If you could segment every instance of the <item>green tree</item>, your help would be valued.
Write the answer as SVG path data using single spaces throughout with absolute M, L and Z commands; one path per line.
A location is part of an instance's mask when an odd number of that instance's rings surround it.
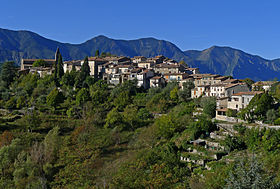
M 34 110 L 33 110 L 29 112 L 28 113 L 28 114 L 23 117 L 19 120 L 19 123 L 24 126 L 25 126 L 25 127 L 27 131 L 32 133 L 34 129 L 38 128 L 41 125 L 42 121 L 42 120 L 38 113 Z
M 132 130 L 136 129 L 139 125 L 140 120 L 138 120 L 137 114 L 138 110 L 137 106 L 133 105 L 129 105 L 127 106 L 126 106 L 123 113 L 123 117 L 126 123 L 127 122 L 128 124 L 130 129 Z
M 200 137 L 205 137 L 209 136 L 209 134 L 217 129 L 216 125 L 211 121 L 213 120 L 206 118 L 208 117 L 202 116 L 200 116 L 198 121 L 191 123 L 189 127 L 187 129 L 191 135 L 191 139 L 196 139 Z
M 179 92 L 178 87 L 175 87 L 174 89 L 170 91 L 170 98 L 172 101 L 177 102 L 178 100 L 178 90 Z
M 167 139 L 172 137 L 176 131 L 177 127 L 177 126 L 173 119 L 171 115 L 164 115 L 155 120 L 155 125 L 157 128 L 158 136 L 162 137 L 167 138 Z
M 95 51 L 95 57 L 99 57 L 100 55 L 100 53 L 98 49 Z
M 203 113 L 204 113 L 212 117 L 212 118 L 215 117 L 216 113 L 216 98 L 214 97 L 205 97 L 201 99 L 201 105 L 203 109 Z
M 17 71 L 16 66 L 14 62 L 6 62 L 2 65 L 1 72 L 1 76 L 0 74 L 1 78 L 0 76 L 2 82 L 5 88 L 6 87 L 10 86 L 10 85 L 15 79 Z
M 248 162 L 244 160 L 237 163 L 229 174 L 225 188 L 231 189 L 242 188 L 246 189 L 261 188 L 271 189 L 274 188 L 279 188 L 279 183 L 276 183 L 276 181 L 273 176 L 271 176 L 265 172 L 265 170 L 262 164 L 254 157 L 250 158 Z
M 62 56 L 59 52 L 57 63 L 57 73 L 56 78 L 60 81 L 63 75 L 64 75 L 63 64 Z
M 90 69 L 88 61 L 88 57 L 86 56 L 84 60 L 84 62 L 81 68 L 81 72 L 84 79 L 85 80 L 87 76 L 90 76 Z
M 5 108 L 10 109 L 15 109 L 16 107 L 16 103 L 17 105 L 16 101 L 17 101 L 15 96 L 11 97 L 7 102 L 6 101 Z
M 69 72 L 68 70 L 63 76 L 61 80 L 61 84 L 63 85 L 70 86 L 74 86 L 75 82 L 75 77 L 76 79 L 77 72 L 73 71 Z
M 123 117 L 118 111 L 116 108 L 113 108 L 107 115 L 107 116 L 105 120 L 106 124 L 105 122 L 105 128 L 112 128 L 117 127 L 121 129 L 122 129 L 124 125 L 123 122 Z
M 76 99 L 76 104 L 79 106 L 83 105 L 84 103 L 90 99 L 90 97 L 87 89 L 83 88 L 82 89 L 81 88 L 77 94 Z
M 239 113 L 239 116 L 243 119 L 248 121 L 251 122 L 256 119 L 259 120 L 265 120 L 266 116 L 266 112 L 270 109 L 273 109 L 274 101 L 272 96 L 266 92 L 264 93 L 255 95 L 251 101 L 250 102 L 248 106 Z
M 191 90 L 195 87 L 193 82 L 184 82 L 182 87 L 182 91 L 181 89 L 178 94 L 179 98 L 180 101 L 182 102 L 186 101 L 185 102 L 189 100 L 191 97 Z
M 236 149 L 239 150 L 241 150 L 246 149 L 246 145 L 244 141 L 243 141 L 241 137 L 233 136 L 233 137 L 229 135 L 228 135 L 223 142 L 223 146 L 225 146 L 226 150 L 230 152 Z
M 151 116 L 151 115 L 149 111 L 145 108 L 143 108 L 139 109 L 139 111 L 137 113 L 137 115 L 138 119 L 143 120 L 141 121 L 146 120 L 152 117 Z
M 226 112 L 226 116 L 231 117 L 236 117 L 237 115 L 237 111 L 232 109 L 228 109 Z
M 102 52 L 101 55 L 101 57 L 106 57 L 106 52 Z
M 56 108 L 58 105 L 64 101 L 64 97 L 62 93 L 63 92 L 61 92 L 56 88 L 52 90 L 49 94 L 46 99 L 47 104 L 52 107 Z
M 77 85 L 75 86 L 81 88 L 84 87 L 89 87 L 85 85 L 87 84 L 86 83 L 85 81 L 88 76 L 90 76 L 90 69 L 88 61 L 88 57 L 86 56 L 84 60 L 84 62 L 82 66 L 81 65 L 81 70 L 78 75 L 76 81 L 75 85 Z
M 56 127 L 49 131 L 45 138 L 43 142 L 44 146 L 44 154 L 45 162 L 52 163 L 56 162 L 55 161 L 58 157 L 58 152 L 60 147 L 61 141 L 59 135 L 59 127 Z
M 95 104 L 101 104 L 105 103 L 108 99 L 109 95 L 109 91 L 108 86 L 106 82 L 102 80 L 100 80 L 95 83 L 95 84 L 90 86 L 90 95 L 92 99 L 92 102 Z
M 6 177 L 9 170 L 9 168 L 13 167 L 13 164 L 17 156 L 20 152 L 22 149 L 22 147 L 20 139 L 14 139 L 10 145 L 5 146 L 1 148 L 0 149 L 0 162 L 1 178 L 5 178 Z
M 278 116 L 277 111 L 273 109 L 269 109 L 266 113 L 266 118 L 269 123 L 274 123 L 274 122 L 277 118 Z
M 127 105 L 131 103 L 131 99 L 129 93 L 129 91 L 124 91 L 122 92 L 115 98 L 113 103 L 115 107 L 117 107 L 119 110 L 123 110 Z
M 25 106 L 26 104 L 26 97 L 22 96 L 21 96 L 17 99 L 16 104 L 16 108 L 20 109 L 21 108 Z
M 47 63 L 44 61 L 46 60 L 41 59 L 34 61 L 35 62 L 31 65 L 34 67 L 46 67 Z

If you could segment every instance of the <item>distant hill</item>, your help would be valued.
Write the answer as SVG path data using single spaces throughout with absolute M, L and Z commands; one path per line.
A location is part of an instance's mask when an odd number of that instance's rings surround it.
M 200 68 L 201 72 L 208 73 L 215 73 L 225 75 L 231 75 L 236 78 L 244 78 L 248 77 L 254 80 L 271 80 L 275 78 L 280 76 L 280 59 L 270 60 L 265 59 L 259 56 L 251 55 L 240 50 L 235 49 L 228 47 L 220 47 L 214 46 L 202 51 L 195 51 L 191 50 L 189 51 L 185 51 L 185 55 L 192 59 L 188 63 L 192 65 L 196 66 Z
M 57 47 L 59 47 L 64 59 L 65 60 L 82 59 L 86 56 L 93 56 L 98 48 L 100 52 L 109 52 L 113 54 L 132 57 L 142 55 L 142 56 L 151 57 L 158 55 L 163 55 L 178 61 L 183 60 L 192 67 L 199 67 L 202 73 L 214 73 L 224 75 L 231 75 L 237 78 L 244 78 L 249 77 L 255 80 L 269 80 L 279 76 L 280 74 L 280 59 L 272 60 L 267 60 L 261 57 L 252 55 L 239 50 L 228 47 L 220 47 L 214 46 L 208 49 L 201 51 L 191 50 L 183 52 L 175 45 L 170 42 L 153 38 L 145 38 L 134 40 L 117 40 L 102 36 L 98 36 L 80 44 L 61 43 L 56 41 L 45 38 L 33 32 L 27 31 L 15 31 L 4 29 L 0 29 L 0 62 L 12 60 L 19 64 L 21 58 L 53 58 Z
M 124 56 L 130 56 L 130 57 L 142 55 L 147 57 L 151 57 L 162 54 L 168 57 L 173 58 L 177 60 L 182 59 L 185 57 L 184 53 L 178 47 L 171 43 L 167 41 L 154 39 L 155 38 L 146 38 L 135 40 L 116 40 L 103 36 L 99 36 L 85 42 L 81 44 L 76 44 L 62 43 L 55 41 L 47 39 L 35 33 L 27 31 L 13 31 L 4 29 L 0 29 L 0 63 L 9 60 L 13 60 L 19 64 L 21 58 L 51 58 L 53 57 L 57 47 L 59 47 L 64 59 L 67 60 L 78 59 L 82 59 L 86 56 L 93 56 L 98 48 L 100 52 L 109 52 L 113 54 Z

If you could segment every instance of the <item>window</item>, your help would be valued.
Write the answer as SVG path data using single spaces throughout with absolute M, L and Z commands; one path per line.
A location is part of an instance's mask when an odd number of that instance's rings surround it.
M 236 105 L 236 108 L 238 108 L 238 105 Z

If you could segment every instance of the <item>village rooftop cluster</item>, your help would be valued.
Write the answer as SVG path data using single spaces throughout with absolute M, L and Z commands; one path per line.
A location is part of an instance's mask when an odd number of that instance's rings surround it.
M 147 58 L 143 56 L 136 56 L 132 58 L 120 56 L 90 57 L 88 58 L 88 62 L 90 69 L 90 75 L 96 79 L 104 79 L 110 86 L 115 86 L 129 80 L 137 80 L 137 86 L 146 89 L 153 87 L 164 87 L 168 82 L 177 81 L 182 90 L 185 82 L 193 82 L 195 87 L 191 90 L 191 98 L 197 98 L 205 96 L 217 97 L 217 104 L 216 119 L 225 120 L 227 110 L 230 109 L 237 111 L 246 107 L 254 96 L 257 94 L 262 93 L 262 91 L 255 91 L 260 89 L 267 90 L 271 87 L 274 81 L 258 82 L 252 85 L 252 92 L 246 83 L 228 76 L 223 76 L 215 74 L 200 74 L 199 68 L 191 68 L 187 66 L 187 64 L 173 60 L 162 55 L 151 58 Z M 21 73 L 38 73 L 41 77 L 52 74 L 54 70 L 53 66 L 57 60 L 57 51 L 54 59 L 43 59 L 47 64 L 43 67 L 34 67 L 33 63 L 39 59 L 21 59 Z M 85 60 L 73 60 L 71 61 L 64 61 L 63 66 L 64 72 L 69 72 L 74 69 L 79 71 Z

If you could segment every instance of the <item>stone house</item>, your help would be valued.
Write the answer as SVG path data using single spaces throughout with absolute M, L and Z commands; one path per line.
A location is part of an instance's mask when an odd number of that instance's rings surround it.
M 134 56 L 136 57 L 132 58 L 132 62 L 134 63 L 138 63 L 143 62 L 147 60 L 147 58 L 143 56 Z
M 191 98 L 199 98 L 201 96 L 210 96 L 210 85 L 202 85 L 198 86 L 191 90 Z
M 259 81 L 253 84 L 252 85 L 252 90 L 256 91 L 265 90 L 263 91 L 268 91 L 271 87 L 272 85 L 278 82 L 279 81 Z
M 228 104 L 227 108 L 230 109 L 236 110 L 238 111 L 244 108 L 246 108 L 252 99 L 256 94 L 260 94 L 264 92 L 260 91 L 250 91 L 248 92 L 241 92 L 233 94 L 232 95 L 228 100 Z
M 162 74 L 162 75 L 170 73 L 179 73 L 184 71 L 184 69 L 182 65 L 170 64 L 163 63 L 161 64 L 156 64 L 154 67 L 154 69 L 155 73 Z
M 80 71 L 81 67 L 81 60 L 74 60 L 72 61 L 67 61 L 63 62 L 63 69 L 65 74 L 68 70 L 70 72 L 74 68 L 78 71 Z
M 185 73 L 165 73 L 167 74 L 163 74 L 163 76 L 167 82 L 174 81 L 178 81 L 178 82 L 188 78 L 189 74 Z
M 190 75 L 193 74 L 199 74 L 200 72 L 199 73 L 199 68 L 186 68 L 186 73 L 189 73 Z
M 142 88 L 146 89 L 150 88 L 150 77 L 151 79 L 154 75 L 154 72 L 152 70 L 144 69 L 146 70 L 142 70 L 142 72 L 138 73 L 136 77 L 137 79 L 137 86 L 140 87 L 144 87 Z
M 150 79 L 150 87 L 164 87 L 166 84 L 165 79 L 163 77 L 159 76 L 155 76 L 151 78 Z
M 141 68 L 145 68 L 149 69 L 153 68 L 155 64 L 152 62 L 139 62 L 138 61 L 137 66 Z
M 249 90 L 248 86 L 247 85 L 243 83 L 226 84 L 220 83 L 222 84 L 217 84 L 211 85 L 210 90 L 210 96 L 214 96 L 218 98 L 223 97 L 231 97 L 232 94 L 240 92 L 248 92 Z
M 107 61 L 102 58 L 96 57 L 90 57 L 88 58 L 88 62 L 90 69 L 90 75 L 94 77 L 94 78 L 98 78 L 99 74 L 98 73 L 98 65 L 105 64 Z M 84 64 L 84 60 L 82 60 L 81 63 L 82 66 Z
M 41 60 L 39 59 L 21 59 L 21 70 L 29 69 L 33 67 L 33 63 L 38 60 Z M 53 67 L 58 59 L 59 48 L 58 47 L 55 53 L 55 59 L 41 59 L 44 60 L 46 63 L 45 67 L 49 67 L 47 68 Z
M 127 57 L 104 57 L 103 60 L 107 62 L 119 65 L 120 64 L 129 64 L 131 63 L 131 59 Z
M 220 75 L 208 74 L 193 74 L 191 75 L 194 79 L 194 84 L 195 86 L 204 85 L 212 85 L 217 83 L 218 81 L 215 79 L 220 77 Z
M 54 68 L 50 67 L 44 67 L 46 68 L 42 67 L 32 67 L 29 69 L 29 73 L 31 73 L 35 74 L 35 73 L 39 74 L 40 77 L 43 77 L 47 75 L 51 75 L 54 71 Z
M 127 73 L 134 69 L 135 68 L 131 65 L 119 65 L 114 68 L 116 68 L 118 73 L 123 74 L 123 73 Z

